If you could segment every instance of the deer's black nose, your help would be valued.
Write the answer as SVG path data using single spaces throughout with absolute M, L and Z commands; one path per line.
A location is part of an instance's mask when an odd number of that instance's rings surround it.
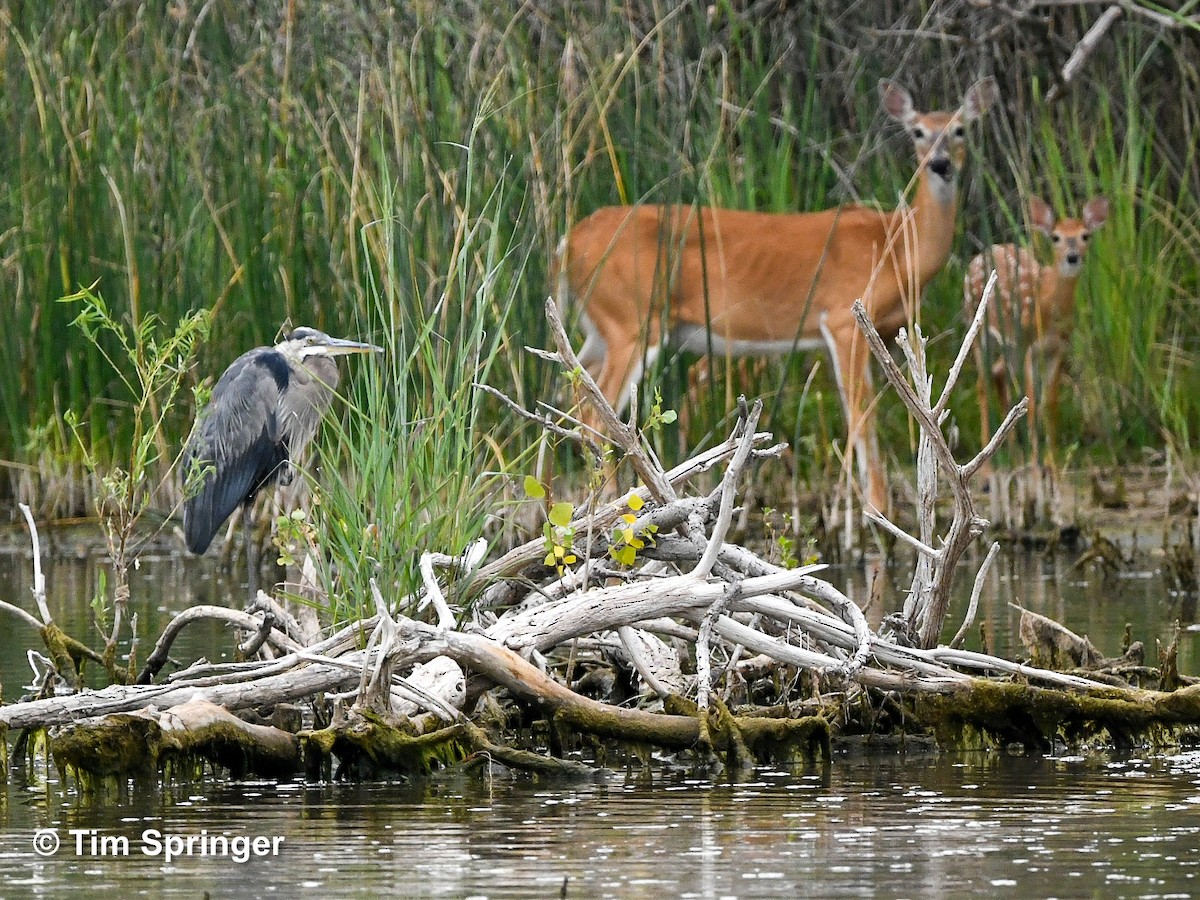
M 1078 253 L 1069 253 L 1066 257 L 1067 263 L 1071 265 L 1076 265 L 1080 263 L 1081 258 Z
M 941 157 L 933 159 L 928 165 L 928 168 L 940 177 L 944 179 L 948 180 L 952 173 L 953 169 L 951 161 L 948 157 Z

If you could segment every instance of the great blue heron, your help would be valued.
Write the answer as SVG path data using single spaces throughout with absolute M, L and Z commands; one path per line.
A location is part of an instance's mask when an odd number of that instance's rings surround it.
M 302 456 L 330 405 L 340 375 L 333 356 L 383 351 L 371 344 L 335 338 L 307 326 L 292 330 L 282 342 L 272 347 L 258 347 L 240 356 L 226 369 L 214 388 L 207 408 L 200 415 L 181 462 L 187 489 L 182 513 L 188 550 L 199 555 L 205 552 L 218 529 L 239 505 L 244 505 L 243 517 L 251 594 L 257 593 L 257 554 L 252 554 L 248 512 L 258 491 L 272 481 L 288 485 L 293 478 L 292 461 Z

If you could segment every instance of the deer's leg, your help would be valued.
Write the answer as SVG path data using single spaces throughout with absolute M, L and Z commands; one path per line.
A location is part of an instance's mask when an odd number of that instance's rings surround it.
M 1003 349 L 993 365 L 991 376 L 999 399 L 1001 418 L 1006 416 L 1012 405 L 1008 369 L 1003 356 Z M 1009 465 L 1011 469 L 1015 457 L 1015 429 L 1010 431 L 1006 442 L 1009 456 Z
M 596 340 L 606 351 L 598 367 L 597 384 L 605 399 L 618 416 L 622 415 L 629 403 L 633 385 L 640 383 L 646 369 L 651 366 L 659 353 L 661 340 L 660 329 L 652 324 L 649 335 L 609 330 L 605 332 L 597 330 Z M 598 427 L 599 417 L 585 409 L 583 418 L 585 423 L 593 427 Z M 590 334 L 584 348 L 594 340 Z
M 1060 348 L 1049 353 L 1045 386 L 1045 395 L 1042 414 L 1046 429 L 1047 458 L 1049 465 L 1054 466 L 1058 442 L 1058 418 L 1059 392 L 1063 368 L 1063 356 Z
M 847 451 L 854 454 L 865 499 L 877 510 L 885 514 L 890 511 L 890 497 L 879 451 L 873 407 L 873 393 L 868 363 L 869 351 L 865 339 L 855 327 L 851 326 L 835 334 L 822 325 L 822 332 L 830 351 L 847 425 L 848 438 Z
M 1027 419 L 1030 438 L 1030 446 L 1031 460 L 1035 475 L 1040 471 L 1040 423 L 1038 417 L 1041 413 L 1041 407 L 1037 397 L 1038 393 L 1035 381 L 1035 347 L 1030 347 L 1025 354 L 1025 369 L 1024 374 L 1026 395 L 1029 400 Z
M 594 379 L 598 379 L 606 356 L 606 346 L 604 340 L 596 330 L 584 319 L 585 342 L 577 354 L 580 362 Z
M 983 335 L 975 343 L 973 350 L 977 369 L 976 390 L 979 413 L 981 448 L 986 447 L 991 439 L 989 399 L 990 386 L 987 373 L 985 355 L 982 347 Z M 992 470 L 990 459 L 984 462 L 982 473 L 985 478 L 990 477 Z
M 679 429 L 682 435 L 690 434 L 692 409 L 699 409 L 705 400 L 705 392 L 713 390 L 713 366 L 711 358 L 707 355 L 702 355 L 687 369 L 687 382 L 685 398 L 679 405 L 678 413 Z

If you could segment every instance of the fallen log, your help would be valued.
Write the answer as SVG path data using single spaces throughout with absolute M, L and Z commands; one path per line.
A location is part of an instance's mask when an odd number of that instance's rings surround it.
M 1003 683 L 979 679 L 951 698 L 932 694 L 913 697 L 912 716 L 934 733 L 941 748 L 949 750 L 973 750 L 1017 747 L 1021 752 L 1042 754 L 1063 748 L 1074 750 L 1105 748 L 1127 751 L 1138 746 L 1169 747 L 1200 742 L 1200 684 L 1169 692 L 1113 690 L 1081 694 L 1016 683 Z
M 63 772 L 73 774 L 86 784 L 96 779 L 140 777 L 168 768 L 186 771 L 205 761 L 228 770 L 234 779 L 250 775 L 267 778 L 286 778 L 298 772 L 300 761 L 300 739 L 278 728 L 247 723 L 216 704 L 200 699 L 194 699 L 161 711 L 151 709 L 84 719 L 51 730 L 48 743 L 57 768 Z

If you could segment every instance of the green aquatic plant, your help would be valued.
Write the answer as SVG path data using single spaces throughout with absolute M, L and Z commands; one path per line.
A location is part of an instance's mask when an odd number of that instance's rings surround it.
M 165 423 L 184 392 L 184 383 L 194 362 L 196 347 L 208 334 L 210 318 L 207 310 L 192 312 L 170 330 L 154 313 L 128 324 L 115 316 L 93 284 L 64 297 L 61 302 L 80 306 L 73 323 L 109 364 L 125 396 L 109 399 L 130 406 L 133 429 L 129 444 L 100 446 L 94 437 L 97 432 L 74 410 L 64 416 L 78 443 L 85 467 L 95 477 L 96 493 L 93 500 L 106 543 L 113 579 L 111 606 L 100 594 L 92 601 L 98 627 L 105 636 L 104 663 L 111 679 L 119 679 L 115 653 L 126 621 L 129 598 L 129 569 L 135 565 L 145 538 L 139 526 L 157 504 L 171 505 L 179 499 L 171 477 L 177 455 L 165 437 Z M 127 622 L 132 636 L 136 639 L 136 615 Z M 112 353 L 104 342 L 107 336 L 119 350 Z M 131 677 L 136 663 L 130 656 L 127 677 Z M 154 530 L 164 526 L 161 519 Z

